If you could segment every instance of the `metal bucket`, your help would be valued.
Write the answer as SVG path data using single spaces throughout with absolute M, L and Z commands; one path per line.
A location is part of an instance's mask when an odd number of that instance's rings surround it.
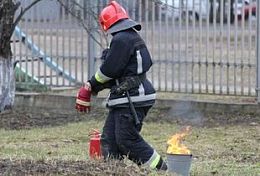
M 191 167 L 192 155 L 178 154 L 167 154 L 167 161 L 168 171 L 174 173 L 175 173 L 182 176 L 189 176 L 190 168 Z

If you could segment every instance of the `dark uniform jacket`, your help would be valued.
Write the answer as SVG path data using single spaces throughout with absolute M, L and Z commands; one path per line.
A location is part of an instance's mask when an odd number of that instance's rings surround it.
M 123 81 L 125 77 L 141 75 L 144 77 L 145 73 L 149 70 L 152 65 L 152 61 L 148 50 L 144 42 L 137 32 L 132 29 L 122 31 L 112 34 L 113 36 L 109 49 L 106 53 L 104 57 L 104 62 L 96 73 L 89 82 L 91 83 L 92 89 L 96 93 L 106 87 L 108 87 L 112 89 Z M 144 78 L 138 86 L 129 90 L 129 92 L 132 101 L 136 107 L 150 106 L 154 104 L 156 96 L 155 90 L 150 82 L 147 78 Z M 119 95 L 112 93 L 110 93 L 107 103 L 108 107 L 123 107 L 128 106 L 128 100 L 125 93 Z

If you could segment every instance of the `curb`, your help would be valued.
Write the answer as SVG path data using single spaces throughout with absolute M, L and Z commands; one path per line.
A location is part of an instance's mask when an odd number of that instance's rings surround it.
M 205 102 L 193 100 L 179 100 L 173 99 L 169 100 L 163 99 L 157 99 L 154 108 L 168 108 L 171 113 L 184 113 L 188 111 L 191 112 L 201 112 L 220 113 L 218 112 L 225 113 L 241 113 L 245 114 L 249 113 L 258 114 L 260 115 L 260 105 L 255 103 L 231 103 L 209 102 Z M 71 96 L 61 95 L 46 94 L 32 93 L 17 93 L 15 99 L 15 106 L 20 107 L 18 106 L 38 108 L 42 107 L 46 108 L 67 109 L 74 109 L 75 105 L 75 97 Z M 92 105 L 101 108 L 105 108 L 105 98 L 97 98 L 93 97 L 91 103 Z

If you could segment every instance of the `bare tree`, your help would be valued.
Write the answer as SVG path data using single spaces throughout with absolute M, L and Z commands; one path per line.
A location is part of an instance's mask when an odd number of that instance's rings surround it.
M 99 1 L 93 5 L 94 4 L 90 5 L 92 3 L 88 3 L 91 1 L 85 1 L 83 2 L 85 3 L 81 4 L 76 0 L 71 0 L 70 3 L 67 3 L 62 0 L 57 0 L 63 8 L 75 18 L 76 18 L 78 22 L 85 30 L 88 34 L 94 41 L 97 44 L 101 47 L 103 48 L 104 47 L 100 41 L 100 36 L 102 36 L 105 41 L 106 45 L 108 45 L 108 41 L 107 36 L 102 30 L 99 30 L 98 17 L 98 12 L 100 9 L 100 1 Z M 74 7 L 78 7 L 76 9 L 78 9 L 86 13 L 87 14 L 82 15 L 76 10 L 75 9 Z M 94 23 L 96 23 L 97 24 L 90 23 L 90 18 L 94 19 Z M 96 37 L 94 34 L 94 33 L 98 35 Z
M 15 94 L 15 89 L 14 66 L 14 60 L 12 57 L 11 44 L 11 37 L 14 31 L 15 27 L 19 22 L 24 14 L 32 7 L 36 4 L 42 0 L 33 0 L 30 5 L 24 8 L 20 8 L 20 2 L 15 0 L 0 0 L 0 112 L 13 106 Z M 88 34 L 90 38 L 92 38 L 95 43 L 104 48 L 104 44 L 99 41 L 101 35 L 105 41 L 105 45 L 108 45 L 108 41 L 107 37 L 103 31 L 98 29 L 100 27 L 97 25 L 89 24 L 89 18 L 94 19 L 95 23 L 98 23 L 98 13 L 97 9 L 100 9 L 99 5 L 101 4 L 97 3 L 97 7 L 92 7 L 88 6 L 90 1 L 83 1 L 83 5 L 80 0 L 72 0 L 68 1 L 64 0 L 56 0 L 60 3 L 61 7 L 65 9 L 66 13 L 70 13 L 73 17 L 77 19 L 79 23 L 85 30 Z M 20 9 L 19 15 L 15 19 L 15 13 Z M 82 15 L 78 12 L 83 10 L 86 14 Z
M 20 12 L 18 16 L 15 18 L 15 14 L 16 12 L 19 8 L 21 3 L 19 1 L 9 0 L 0 0 L 0 112 L 4 110 L 13 106 L 15 94 L 15 87 L 14 68 L 11 47 L 10 43 L 11 37 L 15 28 L 15 27 L 19 22 L 24 14 L 33 6 L 42 0 L 35 0 L 29 5 L 25 8 L 20 8 Z

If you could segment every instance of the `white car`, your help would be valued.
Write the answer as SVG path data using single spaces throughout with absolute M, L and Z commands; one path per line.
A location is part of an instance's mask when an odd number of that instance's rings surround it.
M 171 18 L 173 17 L 174 19 L 178 19 L 181 14 L 180 13 L 180 2 L 182 1 L 178 0 L 161 0 L 162 4 L 161 9 L 161 14 L 165 16 L 165 17 L 168 16 L 166 17 Z
M 193 18 L 193 12 L 196 20 L 203 19 L 207 19 L 210 11 L 210 4 L 209 0 L 161 0 L 162 4 L 162 14 L 167 14 L 168 17 L 174 17 L 175 19 L 179 19 L 181 15 L 181 18 L 186 18 L 186 14 L 188 16 L 189 20 L 192 20 Z M 218 4 L 216 1 L 216 5 L 215 8 L 218 9 Z M 166 4 L 167 2 L 167 6 Z M 194 6 L 193 4 L 194 2 Z M 181 14 L 180 13 L 181 10 Z

